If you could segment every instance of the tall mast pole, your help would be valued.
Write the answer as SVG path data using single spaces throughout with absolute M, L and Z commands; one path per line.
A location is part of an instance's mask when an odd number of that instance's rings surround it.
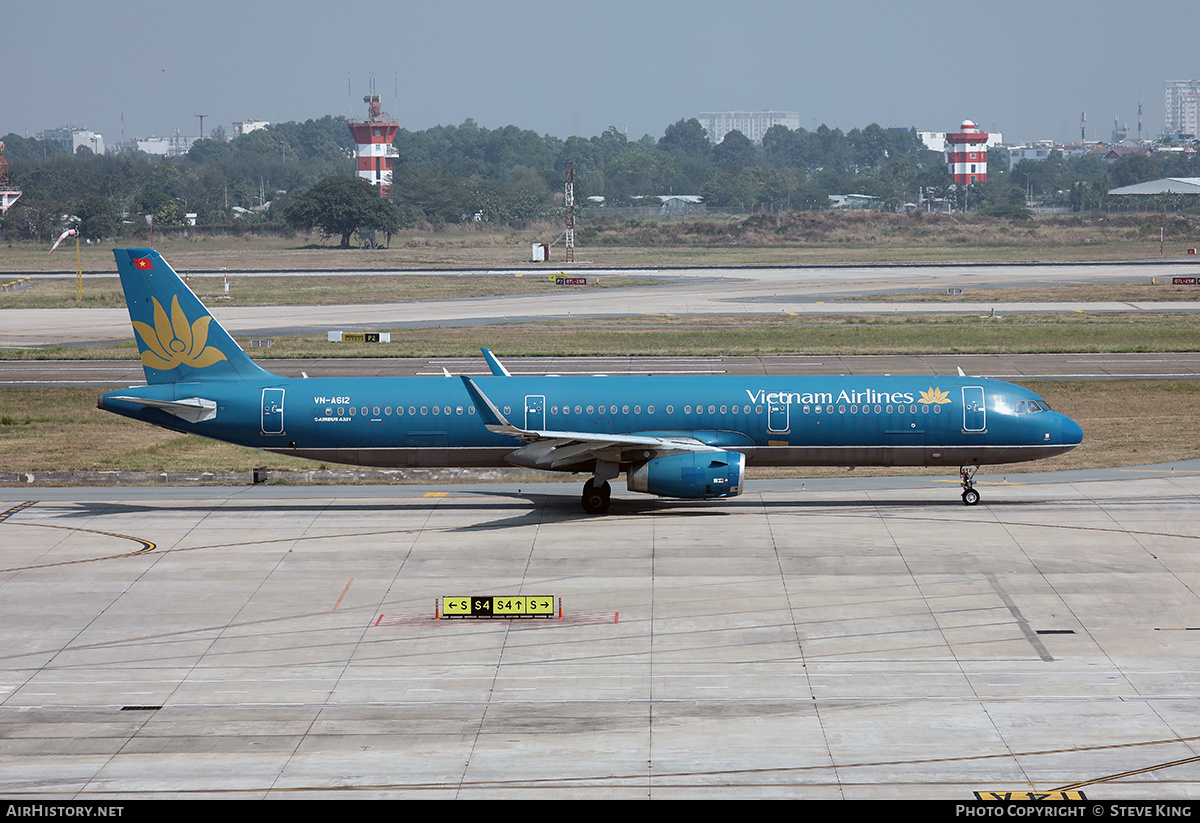
M 573 190 L 574 176 L 573 162 L 566 161 L 565 204 L 566 217 L 565 238 L 566 262 L 574 262 L 575 236 L 575 207 Z

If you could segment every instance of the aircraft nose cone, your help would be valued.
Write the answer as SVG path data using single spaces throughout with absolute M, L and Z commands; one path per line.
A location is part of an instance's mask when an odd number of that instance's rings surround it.
M 1061 430 L 1061 436 L 1064 445 L 1079 445 L 1082 441 L 1082 430 L 1078 423 L 1065 415 L 1062 419 Z

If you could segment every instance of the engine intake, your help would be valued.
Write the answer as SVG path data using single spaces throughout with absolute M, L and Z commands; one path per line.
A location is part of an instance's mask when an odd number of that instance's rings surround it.
M 627 473 L 627 485 L 630 490 L 662 496 L 691 499 L 732 497 L 741 494 L 744 481 L 745 457 L 743 453 L 727 451 L 715 451 L 678 454 L 655 458 L 629 469 Z

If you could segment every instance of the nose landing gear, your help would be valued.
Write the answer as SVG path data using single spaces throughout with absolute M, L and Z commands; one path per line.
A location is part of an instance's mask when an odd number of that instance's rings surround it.
M 980 499 L 980 494 L 975 488 L 975 483 L 974 476 L 978 466 L 961 466 L 960 471 L 961 484 L 963 489 L 961 497 L 964 504 L 969 506 L 976 505 Z

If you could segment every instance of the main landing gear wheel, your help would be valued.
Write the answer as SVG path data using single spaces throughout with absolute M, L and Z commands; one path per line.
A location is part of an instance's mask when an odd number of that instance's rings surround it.
M 597 484 L 594 479 L 589 479 L 585 484 L 582 495 L 581 501 L 584 511 L 589 514 L 604 514 L 610 507 L 611 485 L 606 481 Z
M 977 504 L 980 499 L 980 494 L 975 488 L 974 474 L 975 474 L 977 467 L 973 466 L 964 466 L 960 468 L 961 484 L 964 490 L 962 493 L 962 498 L 964 505 L 972 506 Z

